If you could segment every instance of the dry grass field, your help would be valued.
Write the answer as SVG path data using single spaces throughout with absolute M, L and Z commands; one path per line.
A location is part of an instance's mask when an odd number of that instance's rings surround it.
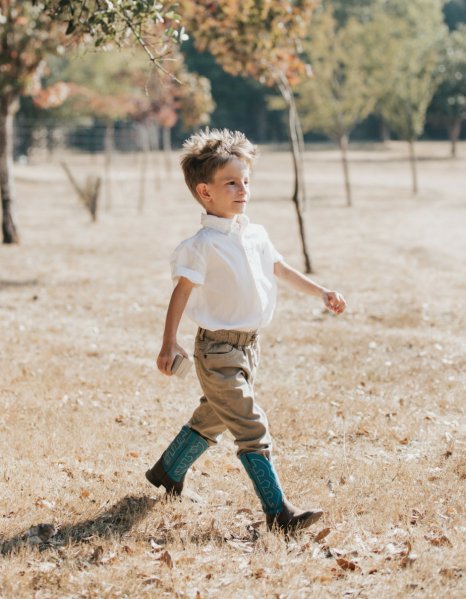
M 16 168 L 21 246 L 0 247 L 0 442 L 0 595 L 2 599 L 187 597 L 192 598 L 458 598 L 466 596 L 466 469 L 464 404 L 466 395 L 466 144 L 459 146 L 460 159 L 449 160 L 447 144 L 419 144 L 420 194 L 412 197 L 405 145 L 393 143 L 387 148 L 362 146 L 350 152 L 355 207 L 345 208 L 339 154 L 330 148 L 307 152 L 306 171 L 309 200 L 306 217 L 316 280 L 343 292 L 348 302 L 347 312 L 338 318 L 324 311 L 318 301 L 281 288 L 274 323 L 262 333 L 262 362 L 257 388 L 258 401 L 268 413 L 274 438 L 276 466 L 290 500 L 302 506 L 322 505 L 326 515 L 315 526 L 289 540 L 266 531 L 260 507 L 228 435 L 198 461 L 187 478 L 206 503 L 169 502 L 145 481 L 144 472 L 154 462 L 197 405 L 199 390 L 194 374 L 181 381 L 163 377 L 154 368 L 170 289 L 168 258 L 175 245 L 198 228 L 200 209 L 189 196 L 175 165 L 171 177 L 162 177 L 158 165 L 143 215 L 138 214 L 138 159 L 120 155 L 115 163 L 111 211 L 102 210 L 97 224 L 91 224 L 57 162 L 39 160 Z M 250 217 L 266 226 L 274 243 L 293 266 L 302 266 L 294 210 L 289 198 L 292 177 L 289 155 L 263 151 L 254 176 Z M 68 160 L 78 178 L 100 168 L 101 157 L 73 156 Z M 190 350 L 195 326 L 185 320 L 179 340 Z

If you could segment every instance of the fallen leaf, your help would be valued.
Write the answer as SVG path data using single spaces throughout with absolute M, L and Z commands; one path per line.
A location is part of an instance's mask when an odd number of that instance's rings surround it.
M 56 569 L 57 565 L 56 563 L 50 562 L 41 562 L 38 568 L 40 572 L 44 572 L 45 573 L 50 572 L 55 569 Z
M 324 528 L 319 533 L 318 532 L 314 538 L 314 541 L 319 542 L 320 542 L 325 538 L 326 538 L 331 531 L 331 529 L 329 528 Z
M 133 458 L 137 458 L 140 457 L 140 453 L 136 451 L 130 451 L 129 453 L 128 451 L 128 456 Z
M 313 580 L 315 582 L 320 582 L 325 584 L 331 582 L 332 580 L 332 578 L 330 576 L 326 575 L 320 575 L 313 577 L 312 581 Z
M 103 547 L 99 545 L 94 550 L 90 558 L 90 561 L 95 562 L 93 563 L 100 562 L 103 555 Z
M 174 564 L 171 556 L 169 552 L 165 550 L 157 559 L 162 562 L 171 569 L 172 569 Z
M 416 525 L 419 520 L 423 517 L 423 515 L 419 510 L 415 509 L 413 509 L 411 513 L 410 522 L 412 525 Z
M 414 553 L 410 553 L 409 555 L 403 556 L 399 563 L 402 568 L 405 568 L 413 564 L 416 559 L 417 559 L 417 555 Z
M 165 543 L 163 541 L 159 542 L 158 540 L 151 538 L 150 540 L 150 544 L 153 550 L 156 551 L 161 551 L 163 548 Z
M 358 566 L 353 562 L 345 559 L 343 558 L 336 558 L 336 561 L 339 566 L 344 570 L 346 570 L 355 571 Z
M 452 544 L 450 540 L 444 535 L 440 535 L 442 536 L 430 538 L 426 537 L 427 540 L 433 545 L 438 547 L 445 546 L 452 546 Z
M 252 553 L 254 549 L 253 543 L 249 541 L 243 541 L 235 539 L 228 539 L 227 538 L 226 543 L 232 547 L 241 551 L 244 553 Z
M 149 585 L 156 584 L 157 586 L 161 583 L 161 579 L 160 578 L 155 576 L 151 576 L 151 577 L 146 578 L 143 580 L 143 584 L 145 585 Z
M 397 545 L 393 543 L 388 543 L 385 548 L 385 549 L 390 555 L 395 556 L 408 556 L 411 549 L 411 545 L 408 541 L 407 544 L 399 545 Z
M 103 564 L 112 563 L 117 557 L 117 553 L 115 552 L 111 552 L 104 556 L 101 560 L 101 561 Z
M 45 507 L 49 509 L 53 509 L 55 507 L 55 503 L 53 501 L 49 501 L 41 498 L 42 499 L 38 499 L 35 504 L 38 507 Z
M 239 473 L 241 469 L 236 466 L 232 466 L 231 464 L 227 464 L 225 467 L 225 471 L 229 473 Z
M 455 567 L 451 567 L 453 568 L 444 568 L 439 571 L 440 574 L 448 578 L 459 578 L 463 576 L 463 571 L 461 568 Z

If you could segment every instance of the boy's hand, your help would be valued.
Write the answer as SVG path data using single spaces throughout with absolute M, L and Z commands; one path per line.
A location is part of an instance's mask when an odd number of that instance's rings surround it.
M 345 310 L 346 306 L 346 301 L 340 293 L 333 291 L 323 291 L 322 298 L 327 309 L 336 314 L 341 314 Z
M 188 358 L 188 355 L 184 349 L 175 342 L 171 344 L 163 344 L 156 361 L 157 366 L 160 371 L 164 374 L 168 376 L 172 376 L 171 368 L 176 355 L 180 353 L 183 357 Z

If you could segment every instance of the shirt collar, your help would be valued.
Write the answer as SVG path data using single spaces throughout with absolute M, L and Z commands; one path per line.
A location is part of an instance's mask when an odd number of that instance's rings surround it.
M 244 214 L 236 215 L 232 218 L 225 218 L 207 214 L 201 214 L 201 226 L 215 229 L 225 234 L 233 232 L 242 233 L 249 223 L 249 218 Z

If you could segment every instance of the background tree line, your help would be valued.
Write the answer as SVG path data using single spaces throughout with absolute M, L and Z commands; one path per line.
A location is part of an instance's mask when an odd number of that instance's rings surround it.
M 31 131 L 36 127 L 68 128 L 68 139 L 73 141 L 73 126 L 101 131 L 101 140 L 94 149 L 105 149 L 108 164 L 115 141 L 115 125 L 139 124 L 138 140 L 133 133 L 131 143 L 141 151 L 162 145 L 168 150 L 194 127 L 210 122 L 211 126 L 242 128 L 255 142 L 290 141 L 295 173 L 293 197 L 299 222 L 306 270 L 310 270 L 301 213 L 305 197 L 302 170 L 302 153 L 305 140 L 333 138 L 341 147 L 348 206 L 352 201 L 348 163 L 346 153 L 350 136 L 374 139 L 391 135 L 409 142 L 414 192 L 417 188 L 414 141 L 424 133 L 426 118 L 435 133 L 446 130 L 452 142 L 453 155 L 465 115 L 466 0 L 413 0 L 408 3 L 398 0 L 278 0 L 269 3 L 253 0 L 245 5 L 237 0 L 145 3 L 72 0 L 0 1 L 1 50 L 0 59 L 0 180 L 3 214 L 3 237 L 6 242 L 18 240 L 11 212 L 12 187 L 7 164 L 11 155 L 11 120 Z M 108 52 L 108 45 L 138 48 L 124 53 Z M 103 54 L 83 49 L 102 46 Z M 27 152 L 27 140 L 18 151 Z
M 215 106 L 210 116 L 210 124 L 214 127 L 234 127 L 242 130 L 258 143 L 287 142 L 286 112 L 273 101 L 274 91 L 265 87 L 251 77 L 233 76 L 223 69 L 208 50 L 199 53 L 191 36 L 180 47 L 187 69 L 205 77 L 210 81 L 212 97 Z M 451 133 L 466 136 L 465 132 L 458 131 L 458 118 L 453 126 L 448 122 L 448 115 L 453 109 L 444 97 L 452 86 L 449 82 L 434 97 L 427 110 L 424 137 L 431 139 L 447 139 Z M 20 109 L 16 118 L 19 127 L 23 127 L 25 137 L 33 128 L 61 121 L 59 111 L 45 111 L 35 106 L 29 96 L 23 96 Z M 335 10 L 334 16 L 338 27 L 344 27 L 349 19 L 353 18 L 363 24 L 367 21 L 369 12 L 375 3 L 370 0 L 351 0 L 343 3 L 337 0 L 333 2 L 323 2 L 324 5 L 333 5 Z M 450 0 L 443 5 L 443 18 L 451 33 L 451 45 L 460 46 L 465 33 L 461 26 L 466 20 L 466 0 Z M 382 140 L 387 135 L 386 124 L 382 122 L 379 111 L 370 112 L 358 119 L 352 132 L 352 138 L 359 140 Z M 104 135 L 71 136 L 70 144 L 87 151 L 101 151 L 104 146 Z M 186 131 L 182 121 L 178 121 L 172 129 L 173 143 L 178 144 L 184 139 Z M 329 138 L 316 128 L 312 128 L 304 134 L 306 141 L 322 141 Z M 17 148 L 17 155 L 25 150 L 30 140 L 23 139 L 23 146 Z M 80 122 L 83 131 L 93 130 L 93 124 Z M 73 62 L 73 68 L 78 79 L 84 75 L 79 72 L 79 64 Z M 118 119 L 117 127 L 124 127 L 123 119 Z M 134 142 L 127 141 L 129 148 L 134 150 Z M 310 30 L 316 29 L 315 17 Z M 100 123 L 100 115 L 96 115 L 96 123 Z M 390 134 L 397 139 L 396 130 Z

